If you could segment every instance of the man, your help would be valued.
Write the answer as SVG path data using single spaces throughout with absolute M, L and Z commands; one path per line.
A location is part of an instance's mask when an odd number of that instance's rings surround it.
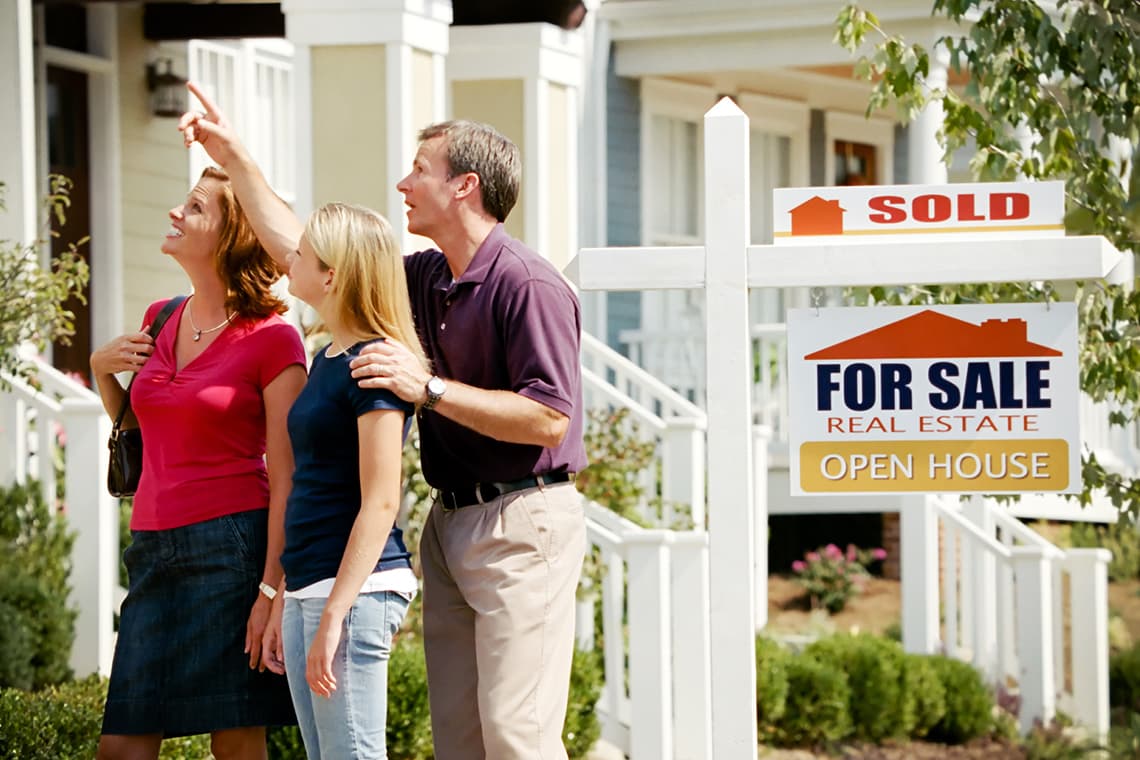
M 403 346 L 390 341 L 369 346 L 352 365 L 362 386 L 386 388 L 420 406 L 419 423 L 424 475 L 439 494 L 425 525 L 420 548 L 424 580 L 424 629 L 435 752 L 437 759 L 532 760 L 567 757 L 561 742 L 572 654 L 575 593 L 585 548 L 585 526 L 580 499 L 571 480 L 585 466 L 579 356 L 580 312 L 577 297 L 549 262 L 506 233 L 502 225 L 517 199 L 521 171 L 518 147 L 487 125 L 459 121 L 432 125 L 422 132 L 412 170 L 396 187 L 405 196 L 409 231 L 432 239 L 439 248 L 407 256 L 405 266 L 417 329 L 436 375 L 428 375 Z M 298 246 L 302 225 L 274 193 L 213 104 L 194 85 L 190 86 L 207 111 L 185 115 L 179 125 L 188 144 L 198 140 L 230 176 L 236 193 L 266 247 L 280 261 Z

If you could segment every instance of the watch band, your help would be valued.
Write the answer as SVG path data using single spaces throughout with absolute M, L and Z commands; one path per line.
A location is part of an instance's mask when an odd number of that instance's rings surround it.
M 259 591 L 271 600 L 275 599 L 277 593 L 277 589 L 263 581 L 259 583 Z

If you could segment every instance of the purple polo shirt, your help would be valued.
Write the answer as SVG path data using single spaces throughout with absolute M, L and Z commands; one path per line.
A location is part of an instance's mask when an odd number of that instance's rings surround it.
M 483 389 L 514 391 L 570 417 L 570 425 L 562 443 L 555 448 L 500 442 L 452 421 L 433 411 L 420 411 L 419 424 L 423 472 L 428 483 L 441 490 L 453 490 L 487 482 L 508 482 L 534 474 L 562 471 L 578 472 L 585 467 L 580 361 L 580 305 L 574 292 L 551 264 L 521 242 L 509 236 L 500 223 L 484 240 L 464 274 L 454 283 L 444 255 L 438 250 L 423 251 L 404 258 L 408 284 L 418 334 L 436 375 Z

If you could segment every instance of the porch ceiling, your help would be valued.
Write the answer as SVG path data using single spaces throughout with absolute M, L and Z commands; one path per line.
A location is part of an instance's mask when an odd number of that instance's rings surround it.
M 598 13 L 609 22 L 611 37 L 615 44 L 617 72 L 624 76 L 677 75 L 727 71 L 748 71 L 836 66 L 851 63 L 852 55 L 833 42 L 836 18 L 842 4 L 830 0 L 604 0 Z M 956 28 L 930 16 L 929 9 L 911 0 L 882 0 L 875 11 L 887 31 L 902 34 L 909 40 L 929 44 L 941 35 L 953 32 Z

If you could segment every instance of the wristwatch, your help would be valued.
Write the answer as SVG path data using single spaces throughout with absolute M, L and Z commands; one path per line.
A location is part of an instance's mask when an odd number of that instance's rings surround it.
M 446 391 L 447 385 L 442 379 L 437 376 L 432 376 L 425 385 L 426 399 L 422 406 L 423 409 L 428 410 L 432 409 L 442 397 Z
M 259 591 L 269 599 L 273 600 L 277 594 L 277 589 L 264 581 L 259 583 Z

